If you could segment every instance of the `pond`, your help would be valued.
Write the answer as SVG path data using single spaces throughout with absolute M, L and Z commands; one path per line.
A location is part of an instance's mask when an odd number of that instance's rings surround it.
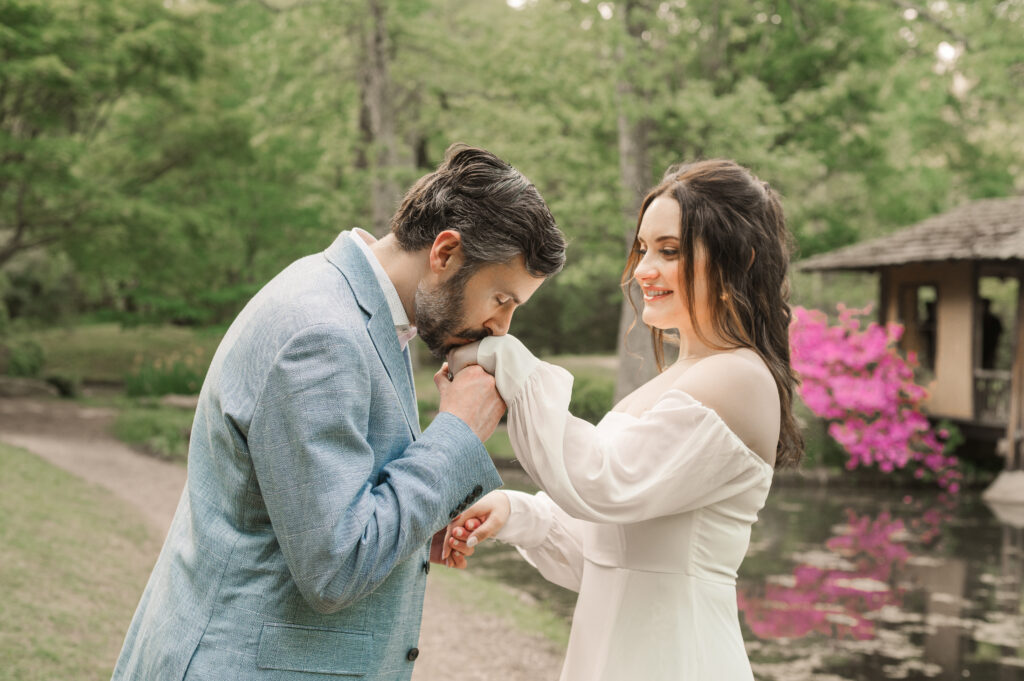
M 874 681 L 879 679 L 1006 681 L 1024 681 L 1024 527 L 1003 521 L 971 491 L 957 499 L 922 491 L 835 489 L 777 486 L 753 531 L 751 545 L 737 585 L 743 632 L 758 681 Z M 472 569 L 483 571 L 570 620 L 576 595 L 546 582 L 509 547 L 491 541 L 479 548 Z M 511 471 L 502 475 L 510 488 L 531 490 L 529 480 Z

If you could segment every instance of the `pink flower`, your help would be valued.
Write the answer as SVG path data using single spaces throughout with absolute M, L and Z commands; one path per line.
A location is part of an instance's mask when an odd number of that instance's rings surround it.
M 904 468 L 911 460 L 919 461 L 936 473 L 936 482 L 950 493 L 957 493 L 962 476 L 956 457 L 944 457 L 942 442 L 950 437 L 946 428 L 934 433 L 920 408 L 928 392 L 913 381 L 914 355 L 904 360 L 895 347 L 904 330 L 897 324 L 862 323 L 862 318 L 870 313 L 871 305 L 859 310 L 839 304 L 837 308 L 839 322 L 830 327 L 824 312 L 797 307 L 793 311 L 793 322 L 790 328 L 793 367 L 802 378 L 799 394 L 808 408 L 818 416 L 829 421 L 829 434 L 850 454 L 845 466 L 851 470 L 861 465 L 874 466 L 887 473 Z M 920 479 L 926 473 L 919 468 L 914 475 Z

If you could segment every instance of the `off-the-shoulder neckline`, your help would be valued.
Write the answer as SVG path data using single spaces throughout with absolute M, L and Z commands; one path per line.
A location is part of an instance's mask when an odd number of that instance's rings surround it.
M 636 420 L 640 420 L 651 412 L 671 394 L 681 395 L 694 405 L 712 414 L 717 423 L 729 434 L 741 448 L 766 468 L 770 473 L 774 474 L 774 466 L 749 447 L 728 425 L 715 410 L 709 407 L 690 394 L 678 388 L 671 388 L 666 391 L 646 410 L 637 416 L 623 411 L 609 411 L 605 416 L 615 414 Z

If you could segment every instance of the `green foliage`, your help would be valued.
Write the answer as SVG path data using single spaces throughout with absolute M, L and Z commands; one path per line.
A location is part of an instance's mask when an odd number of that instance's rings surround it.
M 127 444 L 140 448 L 153 455 L 171 460 L 183 461 L 187 459 L 190 433 L 194 415 L 192 411 L 175 407 L 168 407 L 140 402 L 135 406 L 121 409 L 112 427 L 113 432 L 116 437 Z
M 7 344 L 7 366 L 6 371 L 7 375 L 18 377 L 38 377 L 45 363 L 45 355 L 41 345 L 31 340 L 22 340 Z
M 15 286 L 3 294 L 12 314 L 52 323 L 74 309 L 116 320 L 202 325 L 228 322 L 257 288 L 295 258 L 324 249 L 340 229 L 370 223 L 373 191 L 383 181 L 402 188 L 437 163 L 453 140 L 485 145 L 522 169 L 540 189 L 571 242 L 567 269 L 517 314 L 515 331 L 542 352 L 611 351 L 617 334 L 624 238 L 636 219 L 627 209 L 643 186 L 622 187 L 620 150 L 636 141 L 645 177 L 653 181 L 670 162 L 725 155 L 749 165 L 781 191 L 802 257 L 889 231 L 977 197 L 1012 194 L 1024 185 L 1024 90 L 1019 59 L 1024 20 L 1018 2 L 929 5 L 926 17 L 894 4 L 835 0 L 793 5 L 726 0 L 656 3 L 527 2 L 518 10 L 503 2 L 455 3 L 432 0 L 384 0 L 380 17 L 359 3 L 299 3 L 272 13 L 259 2 L 140 3 L 129 0 L 0 0 L 4 53 L 0 74 L 0 258 Z M 370 94 L 380 76 L 392 137 L 380 139 Z M 373 28 L 384 30 L 386 70 L 372 73 L 366 50 Z M 47 272 L 26 264 L 35 247 L 53 258 Z M 960 49 L 951 62 L 936 59 L 940 40 Z M 391 145 L 390 162 L 377 152 Z
M 120 383 L 124 378 L 126 368 L 151 365 L 160 359 L 162 365 L 172 364 L 174 359 L 190 355 L 195 366 L 204 370 L 209 364 L 224 331 L 216 328 L 201 330 L 166 325 L 125 327 L 118 324 L 105 323 L 101 324 L 84 324 L 67 328 L 54 328 L 11 333 L 12 341 L 29 340 L 39 344 L 43 348 L 46 360 L 44 374 L 74 377 L 88 383 Z
M 160 396 L 170 394 L 198 394 L 203 382 L 207 368 L 198 352 L 190 353 L 173 353 L 167 356 L 148 361 L 138 357 L 134 363 L 133 369 L 124 376 L 125 393 L 129 396 Z
M 613 405 L 615 386 L 614 379 L 592 376 L 580 375 L 575 377 L 572 394 L 570 399 L 569 410 L 573 415 L 595 424 L 601 420 L 611 409 Z

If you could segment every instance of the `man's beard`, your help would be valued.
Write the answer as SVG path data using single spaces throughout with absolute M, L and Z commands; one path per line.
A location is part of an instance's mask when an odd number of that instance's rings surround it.
M 464 287 L 472 272 L 467 272 L 465 266 L 446 282 L 434 289 L 427 289 L 420 285 L 416 290 L 414 302 L 417 333 L 435 358 L 443 359 L 451 349 L 460 343 L 445 343 L 449 338 L 456 337 L 465 342 L 471 342 L 492 335 L 486 328 L 474 329 L 462 326 L 464 322 Z

